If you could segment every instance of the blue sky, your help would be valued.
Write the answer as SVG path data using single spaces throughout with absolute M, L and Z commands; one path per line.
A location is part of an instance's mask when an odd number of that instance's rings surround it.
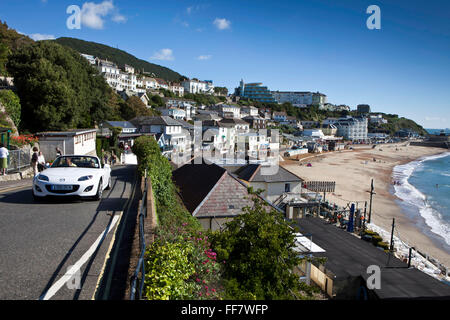
M 427 128 L 450 128 L 450 0 L 409 1 L 397 0 L 370 1 L 360 0 L 257 1 L 253 0 L 221 1 L 167 0 L 163 1 L 101 0 L 82 1 L 70 0 L 0 0 L 0 19 L 19 32 L 41 39 L 66 36 L 102 43 L 124 50 L 142 59 L 168 67 L 186 76 L 210 80 L 233 91 L 242 77 L 246 82 L 262 82 L 272 90 L 318 91 L 328 94 L 328 102 L 353 106 L 364 103 L 370 104 L 374 111 L 394 113 L 411 118 Z M 66 10 L 69 5 L 78 5 L 84 12 L 80 30 L 69 30 L 66 26 L 67 15 Z M 369 5 L 378 5 L 381 11 L 381 30 L 369 30 L 366 26 L 367 15 L 366 10 Z

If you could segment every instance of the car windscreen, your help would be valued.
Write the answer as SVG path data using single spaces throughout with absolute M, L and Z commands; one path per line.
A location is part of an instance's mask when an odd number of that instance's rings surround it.
M 57 158 L 54 162 L 51 167 L 53 168 L 66 167 L 92 168 L 101 168 L 101 167 L 97 158 L 93 157 L 83 156 L 64 156 Z

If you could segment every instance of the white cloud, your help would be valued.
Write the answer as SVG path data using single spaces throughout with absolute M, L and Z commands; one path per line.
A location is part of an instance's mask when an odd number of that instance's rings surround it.
M 118 13 L 118 9 L 114 5 L 113 0 L 106 0 L 100 3 L 88 2 L 84 3 L 81 9 L 81 22 L 84 26 L 95 29 L 103 29 L 105 21 L 105 19 L 108 15 L 113 14 L 111 20 L 117 23 L 123 23 L 127 21 L 126 17 Z
M 189 6 L 186 10 L 187 14 L 191 14 L 191 13 L 193 9 L 192 5 L 190 8 Z
M 166 48 L 164 48 L 154 53 L 154 55 L 150 58 L 153 60 L 174 60 L 173 52 L 172 49 Z
M 29 37 L 34 40 L 36 41 L 47 40 L 52 40 L 56 39 L 54 35 L 41 34 L 37 33 L 35 34 L 30 34 Z
M 208 60 L 212 58 L 212 56 L 210 55 L 201 55 L 197 57 L 197 60 Z
M 116 22 L 117 23 L 125 23 L 127 20 L 128 19 L 124 16 L 119 14 L 115 14 L 117 15 L 113 16 L 112 21 Z
M 216 18 L 213 23 L 219 30 L 222 30 L 229 29 L 231 25 L 231 22 L 228 20 L 224 18 Z

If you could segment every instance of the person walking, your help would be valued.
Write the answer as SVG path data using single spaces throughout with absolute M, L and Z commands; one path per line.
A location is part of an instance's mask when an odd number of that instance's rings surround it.
M 59 157 L 63 155 L 63 152 L 59 149 L 61 148 L 56 147 L 56 156 Z
M 0 167 L 1 175 L 7 175 L 8 159 L 9 153 L 8 149 L 4 147 L 4 145 L 0 143 Z
M 42 151 L 39 151 L 38 156 L 38 171 L 41 172 L 45 170 L 46 168 L 46 164 L 45 159 L 43 155 Z
M 38 166 L 38 160 L 39 158 L 38 149 L 39 148 L 35 147 L 31 150 L 33 150 L 33 154 L 32 155 L 30 164 L 33 169 L 34 175 L 35 176 L 39 173 Z

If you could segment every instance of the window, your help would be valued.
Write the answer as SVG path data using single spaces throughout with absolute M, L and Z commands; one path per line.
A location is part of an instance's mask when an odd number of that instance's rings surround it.
M 285 184 L 285 192 L 291 192 L 291 188 L 289 183 Z

